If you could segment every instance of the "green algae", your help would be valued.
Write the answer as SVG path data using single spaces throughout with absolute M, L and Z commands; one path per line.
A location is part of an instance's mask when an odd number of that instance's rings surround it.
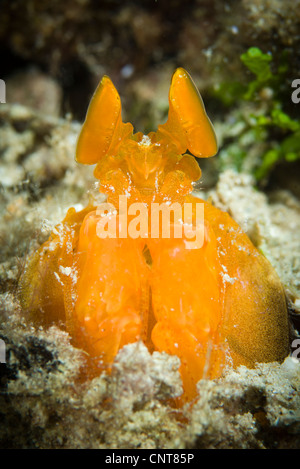
M 291 89 L 288 89 L 288 59 L 287 54 L 281 54 L 280 58 L 274 56 L 270 53 L 265 53 L 256 47 L 251 47 L 239 57 L 253 78 L 246 84 L 239 82 L 222 82 L 212 93 L 232 112 L 238 103 L 240 108 L 244 107 L 246 112 L 238 112 L 234 114 L 234 126 L 240 129 L 235 136 L 235 141 L 227 143 L 225 138 L 225 144 L 220 153 L 220 162 L 222 170 L 229 166 L 233 167 L 238 171 L 250 171 L 258 182 L 268 178 L 273 168 L 281 161 L 292 162 L 300 159 L 300 120 L 292 117 L 285 109 L 292 107 L 287 105 L 287 99 L 291 101 Z M 252 162 L 248 161 L 251 154 Z

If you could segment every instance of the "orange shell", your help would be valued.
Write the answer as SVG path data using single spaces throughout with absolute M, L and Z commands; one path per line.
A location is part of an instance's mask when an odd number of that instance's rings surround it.
M 97 165 L 95 172 L 101 183 L 101 190 L 107 194 L 107 202 L 116 208 L 105 215 L 99 213 L 92 204 L 80 212 L 70 209 L 62 223 L 56 227 L 50 238 L 33 257 L 21 281 L 21 300 L 24 310 L 36 320 L 48 324 L 62 320 L 73 338 L 74 343 L 88 352 L 97 370 L 109 369 L 118 351 L 126 344 L 141 340 L 151 349 L 179 356 L 184 389 L 183 400 L 195 398 L 198 379 L 219 377 L 226 364 L 254 366 L 256 362 L 282 361 L 289 352 L 289 328 L 284 291 L 276 274 L 269 262 L 257 250 L 235 221 L 226 213 L 191 195 L 192 182 L 199 178 L 201 173 L 192 155 L 182 155 L 187 149 L 197 156 L 208 157 L 217 151 L 216 138 L 211 124 L 205 112 L 202 100 L 187 72 L 180 68 L 173 75 L 169 96 L 170 108 L 167 122 L 147 136 L 132 133 L 132 125 L 122 123 L 120 98 L 109 78 L 103 78 L 92 100 L 78 143 L 76 157 L 78 162 Z M 150 206 L 167 202 L 182 207 L 186 203 L 191 204 L 193 211 L 192 226 L 196 219 L 197 207 L 204 206 L 203 247 L 186 249 L 186 240 L 172 235 L 164 239 L 161 227 L 158 236 L 152 238 L 148 230 L 151 225 Z M 144 236 L 135 237 L 117 235 L 112 238 L 100 238 L 98 229 L 104 224 L 118 226 L 120 221 L 127 234 L 132 223 L 143 225 Z M 123 222 L 120 197 L 124 197 L 131 208 L 139 202 L 150 216 L 146 224 L 134 218 L 133 213 Z

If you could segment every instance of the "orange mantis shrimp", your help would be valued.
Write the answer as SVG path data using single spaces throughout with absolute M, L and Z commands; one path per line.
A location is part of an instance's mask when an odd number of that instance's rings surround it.
M 267 259 L 255 248 L 247 236 L 228 214 L 192 194 L 193 183 L 201 177 L 201 171 L 195 158 L 207 158 L 217 154 L 216 137 L 199 93 L 188 73 L 180 67 L 173 75 L 169 93 L 169 110 L 167 122 L 148 134 L 134 133 L 132 124 L 122 122 L 120 97 L 111 80 L 104 75 L 92 99 L 77 143 L 76 158 L 78 163 L 96 165 L 94 175 L 100 182 L 100 191 L 108 197 L 100 210 L 91 203 L 79 213 L 73 207 L 30 261 L 22 280 L 21 303 L 33 318 L 46 324 L 63 321 L 76 346 L 85 349 L 100 371 L 110 368 L 118 351 L 127 344 L 142 340 L 150 350 L 179 356 L 185 401 L 196 397 L 196 384 L 203 377 L 212 379 L 220 376 L 225 365 L 253 367 L 256 362 L 282 361 L 289 354 L 289 329 L 285 295 L 280 281 Z M 162 216 L 168 213 L 170 221 L 166 237 L 156 215 Z M 200 240 L 191 246 L 191 234 Z M 180 209 L 185 207 L 189 208 L 186 218 Z M 181 236 L 179 227 L 188 229 Z M 153 206 L 158 210 L 154 217 Z

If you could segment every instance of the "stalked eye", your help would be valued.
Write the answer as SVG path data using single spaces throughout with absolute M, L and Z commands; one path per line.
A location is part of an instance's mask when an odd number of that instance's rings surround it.
M 188 73 L 182 68 L 178 68 L 173 75 L 169 93 L 169 110 L 168 119 L 166 123 L 158 127 L 158 132 L 169 135 L 177 144 L 180 149 L 180 154 L 188 150 L 196 157 L 209 157 L 214 156 L 217 152 L 217 143 L 215 133 L 212 125 L 206 113 L 202 99 L 197 89 Z
M 132 134 L 133 128 L 131 124 L 122 122 L 121 111 L 121 102 L 120 97 L 115 87 L 109 77 L 104 76 L 97 88 L 90 103 L 85 121 L 78 140 L 76 154 L 76 161 L 85 164 L 94 164 L 99 162 L 101 158 L 116 147 L 124 137 Z

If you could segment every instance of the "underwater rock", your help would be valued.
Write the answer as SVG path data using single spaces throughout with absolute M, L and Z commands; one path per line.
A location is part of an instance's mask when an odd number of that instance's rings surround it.
M 93 187 L 93 179 L 89 171 L 74 164 L 73 158 L 78 125 L 62 119 L 48 121 L 27 108 L 18 108 L 8 105 L 5 109 L 6 119 L 1 121 L 1 129 L 18 139 L 24 126 L 34 137 L 25 145 L 24 162 L 35 153 L 35 180 L 43 182 L 39 175 L 43 160 L 40 150 L 41 141 L 57 165 L 65 166 L 64 170 L 51 173 L 51 177 L 33 194 L 31 184 L 20 184 L 22 177 L 1 188 L 1 237 L 4 241 L 1 262 L 0 334 L 6 345 L 6 365 L 1 364 L 0 412 L 2 420 L 0 444 L 2 448 L 199 448 L 294 448 L 299 447 L 299 417 L 300 373 L 298 360 L 289 357 L 281 365 L 273 363 L 259 365 L 253 370 L 241 367 L 234 371 L 227 370 L 222 378 L 212 381 L 201 380 L 198 385 L 199 397 L 193 407 L 187 406 L 184 411 L 189 424 L 183 427 L 168 399 L 177 397 L 181 385 L 175 358 L 161 354 L 151 355 L 141 344 L 119 351 L 112 376 L 102 375 L 87 382 L 81 382 L 79 370 L 85 362 L 85 354 L 71 345 L 68 333 L 55 327 L 45 330 L 24 320 L 16 295 L 18 279 L 28 255 L 48 237 L 54 225 L 60 221 L 64 212 L 73 203 L 86 204 L 88 200 L 87 187 Z M 295 301 L 299 300 L 299 268 L 297 261 L 296 242 L 298 238 L 299 201 L 287 191 L 278 191 L 269 196 L 254 189 L 252 179 L 247 175 L 238 175 L 230 171 L 222 175 L 218 186 L 209 193 L 217 206 L 228 211 L 245 228 L 255 244 L 262 249 L 275 267 L 286 288 L 295 291 Z M 19 164 L 14 152 L 19 152 L 8 138 L 3 144 L 3 151 L 9 151 L 12 155 L 2 160 L 2 174 L 12 174 Z M 54 131 L 56 138 L 35 139 L 35 135 L 53 135 Z M 138 395 L 134 394 L 135 382 L 140 383 Z M 124 420 L 124 406 L 131 417 Z M 121 397 L 125 393 L 131 398 L 124 401 Z M 243 214 L 247 213 L 248 229 Z M 145 368 L 149 371 L 146 377 L 143 372 Z M 140 361 L 144 367 L 137 366 Z M 245 212 L 239 206 L 245 206 Z
M 84 353 L 71 345 L 67 334 L 54 326 L 46 331 L 31 328 L 21 319 L 20 310 L 13 295 L 1 295 L 1 336 L 6 342 L 6 369 L 1 365 L 0 409 L 2 422 L 0 434 L 0 448 L 164 448 L 295 448 L 299 446 L 300 364 L 296 358 L 288 357 L 281 365 L 277 363 L 261 364 L 251 370 L 241 367 L 236 370 L 228 370 L 223 377 L 217 380 L 200 380 L 198 384 L 199 396 L 193 406 L 185 408 L 183 414 L 188 423 L 184 427 L 175 410 L 168 405 L 168 399 L 180 394 L 181 386 L 177 359 L 160 353 L 150 354 L 143 344 L 132 344 L 119 351 L 110 377 L 104 374 L 84 383 L 78 380 L 80 367 L 85 360 Z
M 156 116 L 152 100 L 142 100 L 142 95 L 137 95 L 135 83 L 142 79 L 148 81 L 155 88 L 168 66 L 172 69 L 181 64 L 191 72 L 203 90 L 234 77 L 236 81 L 245 82 L 248 78 L 238 57 L 251 46 L 264 45 L 264 52 L 280 52 L 286 46 L 291 57 L 296 57 L 299 46 L 299 1 L 263 0 L 224 3 L 216 0 L 204 0 L 193 2 L 187 7 L 184 2 L 173 0 L 167 3 L 148 1 L 138 4 L 134 2 L 116 2 L 104 1 L 100 4 L 86 0 L 67 0 L 62 4 L 56 1 L 49 7 L 48 2 L 33 0 L 18 2 L 3 0 L 0 21 L 0 37 L 5 49 L 3 62 L 7 62 L 7 55 L 13 55 L 13 66 L 17 69 L 29 64 L 45 70 L 49 76 L 59 81 L 63 92 L 61 111 L 70 112 L 80 119 L 84 117 L 84 105 L 102 74 L 107 73 L 115 80 L 122 95 L 126 95 L 131 108 L 143 109 L 146 105 L 153 111 L 146 114 Z M 296 78 L 299 68 L 299 61 L 290 59 L 290 77 Z
M 22 103 L 22 105 L 44 113 L 46 115 L 60 117 L 61 111 L 62 89 L 56 81 L 48 75 L 35 68 L 30 68 L 28 69 L 17 72 L 10 76 L 6 83 L 7 94 L 6 101 L 11 104 L 14 103 Z

